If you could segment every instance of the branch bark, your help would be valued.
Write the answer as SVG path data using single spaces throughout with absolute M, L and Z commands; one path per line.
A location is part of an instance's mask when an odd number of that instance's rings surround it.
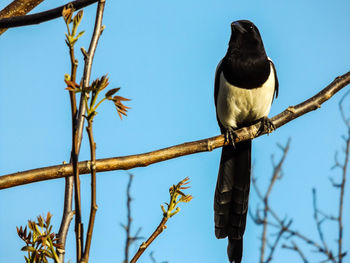
M 0 12 L 0 19 L 14 17 L 22 16 L 26 14 L 36 7 L 38 5 L 45 0 L 15 0 L 7 6 L 2 10 Z M 5 32 L 8 28 L 3 28 L 1 29 L 0 30 L 0 35 Z
M 143 242 L 140 246 L 137 252 L 134 256 L 130 262 L 130 263 L 134 263 L 137 262 L 137 261 L 143 253 L 156 238 L 162 233 L 165 228 L 166 230 L 166 225 L 165 225 L 169 218 L 169 217 L 164 216 L 156 229 L 146 242 Z
M 66 243 L 67 234 L 72 220 L 74 215 L 74 211 L 72 209 L 72 203 L 74 180 L 73 176 L 65 177 L 65 185 L 64 204 L 63 213 L 60 227 L 58 235 L 59 241 L 63 248 L 57 249 L 57 252 L 60 262 L 64 263 L 64 259 Z M 77 113 L 76 96 L 75 92 L 69 90 L 70 103 L 71 109 L 72 131 L 72 149 L 74 144 L 75 125 L 76 115 Z M 74 45 L 69 45 L 69 50 L 71 65 L 71 80 L 76 83 L 76 74 L 78 65 L 78 61 L 75 57 Z M 70 163 L 72 163 L 72 159 L 71 157 Z
M 89 85 L 93 60 L 98 41 L 103 31 L 102 22 L 103 15 L 105 3 L 105 0 L 99 0 L 96 12 L 96 15 L 94 29 L 90 43 L 88 53 L 83 48 L 82 51 L 85 61 L 84 66 L 84 70 L 82 82 L 82 86 L 83 90 L 81 93 L 79 109 L 77 115 L 74 126 L 73 145 L 72 153 L 71 157 L 74 178 L 75 220 L 76 244 L 77 254 L 76 252 L 77 262 L 80 262 L 83 252 L 83 244 L 84 246 L 83 237 L 83 226 L 81 216 L 81 204 L 80 183 L 78 163 L 81 142 L 84 123 L 84 117 L 86 110 L 86 106 L 85 101 L 88 96 L 85 91 Z
M 100 159 L 96 161 L 96 172 L 102 172 L 116 170 L 126 170 L 138 167 L 144 167 L 159 162 L 191 154 L 208 151 L 221 147 L 225 144 L 224 134 L 217 136 L 202 140 L 182 144 L 147 153 L 128 156 Z M 350 83 L 350 72 L 338 77 L 325 88 L 309 99 L 295 106 L 291 106 L 271 119 L 274 124 L 276 129 L 301 116 L 309 112 L 320 108 L 321 104 L 330 99 L 335 94 Z M 3 189 L 35 182 L 66 177 L 72 175 L 72 166 L 65 164 L 41 168 L 10 174 L 4 175 L 0 177 L 0 189 Z M 257 134 L 262 123 L 257 124 L 237 130 L 237 137 L 234 142 L 237 142 L 255 138 L 265 133 Z M 85 174 L 90 173 L 90 161 L 84 161 L 78 163 L 79 174 Z
M 83 263 L 87 263 L 89 260 L 89 256 L 92 238 L 95 219 L 96 212 L 98 208 L 96 201 L 96 144 L 94 140 L 93 134 L 93 130 L 92 125 L 93 121 L 94 120 L 90 119 L 88 121 L 88 125 L 86 129 L 88 134 L 90 147 L 91 169 L 91 204 L 89 222 L 86 241 L 84 253 L 80 262 Z
M 16 27 L 32 25 L 37 24 L 51 20 L 55 19 L 62 16 L 62 11 L 64 7 L 69 5 L 69 4 L 73 5 L 74 9 L 77 10 L 92 4 L 98 1 L 99 0 L 76 0 L 56 8 L 46 11 L 30 15 L 11 17 L 0 19 L 0 28 L 4 28 L 6 29 Z

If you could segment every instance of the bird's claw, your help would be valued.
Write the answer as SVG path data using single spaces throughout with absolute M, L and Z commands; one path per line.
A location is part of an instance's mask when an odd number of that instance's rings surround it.
M 261 120 L 261 124 L 260 128 L 258 132 L 258 134 L 266 133 L 268 134 L 274 131 L 276 127 L 275 126 L 272 121 L 268 118 L 267 117 L 263 117 Z
M 225 136 L 225 143 L 227 142 L 231 143 L 232 146 L 235 147 L 235 138 L 237 138 L 237 134 L 235 132 L 232 127 L 230 127 L 226 129 Z

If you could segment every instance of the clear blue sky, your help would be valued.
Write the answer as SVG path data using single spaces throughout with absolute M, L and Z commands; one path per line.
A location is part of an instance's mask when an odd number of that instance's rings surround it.
M 108 73 L 110 78 L 110 87 L 122 87 L 120 95 L 133 99 L 127 105 L 132 107 L 127 118 L 119 120 L 112 104 L 104 103 L 95 119 L 95 137 L 97 144 L 97 157 L 101 158 L 141 153 L 185 142 L 219 135 L 213 100 L 213 84 L 216 65 L 225 53 L 230 34 L 230 23 L 235 20 L 248 19 L 254 22 L 260 30 L 268 54 L 276 64 L 280 85 L 280 95 L 271 108 L 270 117 L 310 97 L 331 82 L 334 78 L 350 70 L 350 1 L 274 1 L 203 1 L 166 1 L 162 0 L 140 1 L 107 1 L 103 22 L 106 26 L 95 56 L 92 79 Z M 40 25 L 11 29 L 0 37 L 0 175 L 69 161 L 71 138 L 69 99 L 63 80 L 64 74 L 70 72 L 69 55 L 64 41 L 65 25 L 61 18 Z M 193 201 L 183 205 L 181 212 L 168 222 L 168 228 L 150 247 L 158 261 L 207 263 L 226 262 L 226 240 L 215 240 L 213 221 L 213 197 L 221 149 L 211 152 L 188 156 L 132 170 L 135 178 L 132 190 L 134 230 L 142 225 L 142 236 L 149 236 L 161 219 L 160 204 L 168 200 L 168 187 L 187 176 L 191 178 Z M 271 204 L 282 217 L 286 215 L 294 218 L 293 227 L 318 240 L 312 216 L 312 187 L 318 188 L 320 206 L 328 213 L 338 212 L 337 193 L 330 185 L 328 177 L 340 178 L 338 170 L 330 170 L 334 163 L 334 154 L 343 148 L 341 136 L 346 131 L 338 112 L 338 103 L 344 91 L 315 111 L 282 127 L 273 133 L 253 141 L 254 173 L 261 188 L 265 187 L 271 175 L 270 154 L 280 155 L 276 143 L 286 144 L 288 137 L 292 138 L 291 148 L 284 167 L 284 179 L 273 189 Z M 58 229 L 62 211 L 64 179 L 27 185 L 0 191 L 0 263 L 23 262 L 22 241 L 16 236 L 16 226 L 25 225 L 27 220 L 49 211 L 54 215 L 53 224 Z M 126 219 L 125 190 L 128 176 L 125 170 L 98 174 L 98 209 L 90 262 L 119 262 L 123 261 L 124 232 L 120 225 Z M 258 262 L 260 229 L 248 218 L 245 240 L 244 262 Z M 90 39 L 96 5 L 86 8 L 81 28 L 87 31 L 77 45 L 87 48 Z M 89 176 L 82 175 L 83 219 L 87 227 L 89 208 Z M 344 247 L 350 249 L 350 232 L 349 192 L 347 188 L 345 207 Z M 281 249 L 276 252 L 275 262 L 301 262 L 295 253 Z M 75 259 L 74 227 L 70 227 L 66 259 Z M 335 227 L 327 222 L 324 226 L 330 245 L 335 248 Z M 34 11 L 42 11 L 64 3 L 64 1 L 46 1 Z M 86 134 L 81 153 L 81 160 L 89 159 Z M 253 190 L 249 207 L 255 210 L 258 200 Z M 313 263 L 318 258 L 299 242 Z M 80 60 L 78 80 L 81 76 L 83 62 L 81 54 L 77 53 Z M 147 252 L 138 262 L 151 262 Z M 131 247 L 132 255 L 139 246 L 135 245 Z

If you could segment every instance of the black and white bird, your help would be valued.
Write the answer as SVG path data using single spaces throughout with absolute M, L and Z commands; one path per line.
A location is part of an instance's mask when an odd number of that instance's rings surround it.
M 263 128 L 269 131 L 273 130 L 273 125 L 267 117 L 269 113 L 274 96 L 278 96 L 278 82 L 275 68 L 273 63 L 266 54 L 258 28 L 251 21 L 241 20 L 231 23 L 232 31 L 227 53 L 217 66 L 215 78 L 215 90 L 214 94 L 218 124 L 226 139 L 231 141 L 231 145 L 223 146 L 214 200 L 215 234 L 218 239 L 228 237 L 227 253 L 230 262 L 240 263 L 242 259 L 243 243 L 243 235 L 245 230 L 249 195 L 251 171 L 251 140 L 234 144 L 235 130 L 262 120 Z

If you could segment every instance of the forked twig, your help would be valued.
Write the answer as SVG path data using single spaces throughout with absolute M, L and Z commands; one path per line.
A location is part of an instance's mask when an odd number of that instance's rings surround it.
M 255 216 L 250 213 L 253 220 L 256 224 L 262 224 L 263 226 L 262 234 L 261 238 L 260 257 L 260 263 L 267 263 L 271 261 L 276 248 L 282 236 L 285 231 L 285 227 L 281 228 L 277 235 L 277 236 L 273 244 L 270 248 L 270 253 L 265 261 L 265 252 L 267 244 L 268 244 L 267 239 L 267 235 L 268 219 L 269 213 L 273 213 L 270 207 L 269 202 L 269 198 L 273 187 L 276 181 L 282 177 L 282 167 L 290 147 L 290 140 L 289 138 L 285 147 L 279 146 L 282 151 L 282 156 L 280 160 L 276 166 L 273 162 L 273 171 L 268 188 L 267 189 L 265 195 L 262 194 L 258 187 L 256 182 L 256 178 L 252 179 L 253 186 L 262 202 L 264 207 L 263 212 L 263 216 L 261 217 L 258 209 Z M 279 221 L 280 224 L 284 226 L 284 221 Z M 274 216 L 277 217 L 277 215 Z

